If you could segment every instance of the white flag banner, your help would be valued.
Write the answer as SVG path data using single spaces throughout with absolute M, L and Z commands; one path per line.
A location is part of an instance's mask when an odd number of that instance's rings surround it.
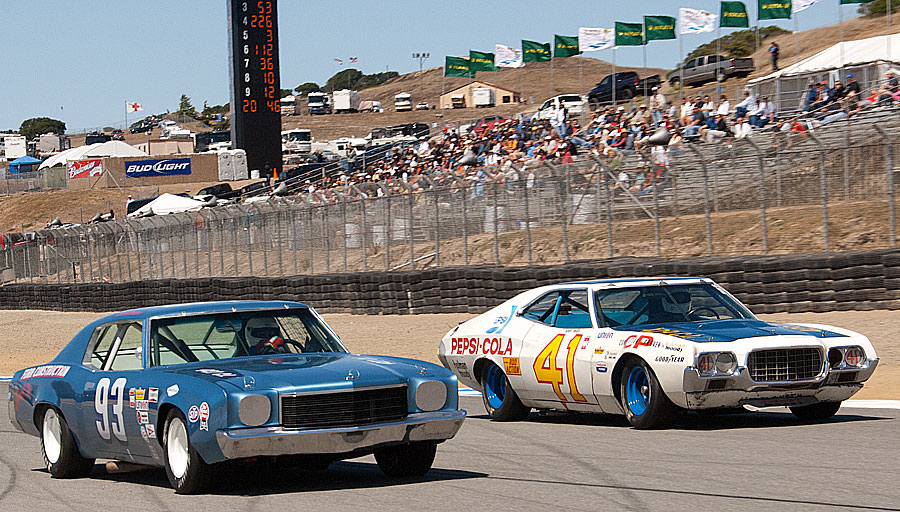
M 516 68 L 524 66 L 522 51 L 519 49 L 499 44 L 495 44 L 495 50 L 494 54 L 496 67 L 507 67 Z
M 130 113 L 133 112 L 143 111 L 142 105 L 140 103 L 136 102 L 126 102 L 126 111 Z
M 679 8 L 679 34 L 691 34 L 709 32 L 715 32 L 718 16 L 710 12 L 702 10 L 687 8 Z
M 800 12 L 810 7 L 814 4 L 820 0 L 794 0 L 792 10 L 795 14 L 796 13 Z
M 579 51 L 583 52 L 588 51 L 594 51 L 612 48 L 614 41 L 614 29 L 600 28 L 580 27 L 578 30 L 578 35 Z

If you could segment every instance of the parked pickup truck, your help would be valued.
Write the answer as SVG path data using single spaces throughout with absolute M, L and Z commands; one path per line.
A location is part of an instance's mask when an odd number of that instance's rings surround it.
M 733 76 L 746 76 L 755 70 L 752 58 L 730 58 L 719 55 L 710 55 L 692 58 L 686 61 L 683 69 L 684 81 L 685 85 L 693 85 L 715 80 L 722 82 Z M 678 84 L 681 79 L 682 71 L 680 67 L 670 74 L 669 81 L 673 86 Z
M 652 75 L 641 80 L 634 71 L 616 73 L 616 92 L 615 97 L 616 101 L 626 101 L 644 92 L 645 84 L 649 95 L 654 87 L 660 85 L 660 75 Z M 607 75 L 592 89 L 588 95 L 589 102 L 593 106 L 600 104 L 612 102 L 613 98 L 611 85 L 612 81 L 612 75 Z

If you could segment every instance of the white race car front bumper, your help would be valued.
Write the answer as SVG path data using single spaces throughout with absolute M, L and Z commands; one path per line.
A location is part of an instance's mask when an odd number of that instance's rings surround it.
M 822 402 L 839 402 L 849 398 L 862 388 L 863 383 L 872 375 L 879 359 L 869 359 L 864 367 L 851 369 L 835 370 L 827 370 L 815 379 L 793 382 L 757 382 L 751 379 L 748 369 L 742 367 L 732 376 L 701 377 L 697 369 L 691 367 L 684 369 L 683 386 L 685 397 L 685 406 L 689 409 L 700 409 L 734 407 L 749 405 L 758 407 L 773 406 L 799 406 Z

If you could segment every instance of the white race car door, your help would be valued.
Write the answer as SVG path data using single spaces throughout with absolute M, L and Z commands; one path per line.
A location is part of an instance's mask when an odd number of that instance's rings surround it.
M 545 406 L 579 409 L 594 402 L 591 392 L 591 378 L 589 359 L 584 363 L 584 358 L 576 357 L 579 350 L 586 351 L 593 327 L 588 302 L 588 292 L 586 288 L 560 290 L 547 293 L 524 310 L 521 316 L 533 323 L 524 338 L 521 361 L 522 376 L 525 386 L 525 398 L 535 401 L 551 402 Z

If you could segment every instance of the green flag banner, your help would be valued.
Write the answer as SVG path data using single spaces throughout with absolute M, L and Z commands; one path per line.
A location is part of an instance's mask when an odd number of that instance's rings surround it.
M 568 36 L 554 35 L 554 57 L 569 57 L 580 53 L 579 49 L 578 38 L 577 36 Z
M 633 23 L 615 22 L 615 46 L 639 46 L 644 43 L 643 34 L 643 25 L 640 23 Z
M 470 77 L 469 62 L 467 59 L 460 57 L 455 57 L 447 56 L 445 59 L 444 77 Z
M 739 1 L 722 1 L 721 6 L 720 27 L 749 28 L 749 20 L 745 4 Z
M 665 40 L 677 38 L 675 30 L 676 18 L 668 16 L 644 16 L 644 25 L 647 41 L 656 40 Z
M 540 43 L 532 41 L 522 40 L 523 62 L 540 62 L 549 61 L 551 58 L 551 47 L 550 43 Z
M 473 74 L 478 71 L 496 71 L 494 64 L 494 54 L 492 53 L 482 52 L 470 50 L 469 69 Z
M 758 0 L 758 20 L 787 19 L 791 19 L 792 5 L 791 0 L 782 0 L 778 1 L 768 0 Z

